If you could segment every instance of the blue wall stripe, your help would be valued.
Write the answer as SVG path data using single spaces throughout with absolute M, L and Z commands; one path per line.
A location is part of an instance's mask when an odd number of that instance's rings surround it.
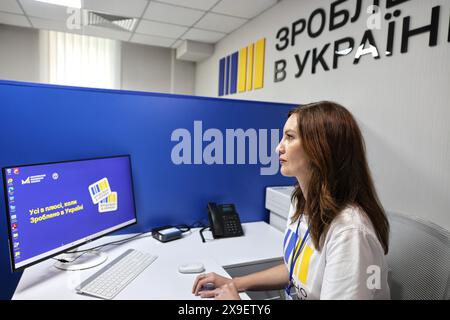
M 230 94 L 234 94 L 237 92 L 237 88 L 238 64 L 238 52 L 236 52 L 232 54 L 231 59 L 231 83 Z
M 225 58 L 222 58 L 219 63 L 219 96 L 223 96 L 224 94 L 224 85 L 225 67 Z
M 231 60 L 231 56 L 227 56 L 226 61 L 226 69 L 225 67 L 226 77 L 225 94 L 228 95 L 229 93 L 230 85 L 230 70 Z

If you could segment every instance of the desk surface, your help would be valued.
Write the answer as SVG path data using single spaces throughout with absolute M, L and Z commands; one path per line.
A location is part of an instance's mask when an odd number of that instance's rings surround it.
M 207 272 L 213 272 L 230 277 L 222 267 L 246 265 L 280 259 L 282 255 L 282 244 L 283 234 L 273 227 L 264 222 L 243 223 L 245 236 L 234 238 L 207 240 L 212 239 L 211 232 L 204 232 L 207 243 L 202 243 L 199 234 L 199 229 L 195 229 L 178 240 L 166 243 L 162 243 L 150 237 L 141 237 L 119 246 L 107 246 L 101 250 L 108 254 L 108 261 L 101 265 L 87 270 L 77 271 L 64 271 L 57 269 L 53 266 L 55 260 L 50 259 L 28 268 L 24 272 L 14 294 L 12 299 L 98 299 L 75 293 L 75 287 L 126 250 L 131 248 L 157 255 L 157 259 L 126 287 L 114 299 L 177 299 L 181 300 L 194 299 L 200 299 L 191 293 L 193 282 L 197 274 L 182 274 L 178 272 L 178 265 L 193 262 L 202 262 L 205 266 Z M 85 246 L 89 248 L 97 245 L 126 238 L 131 235 L 107 236 Z M 250 299 L 245 293 L 241 293 L 241 298 Z

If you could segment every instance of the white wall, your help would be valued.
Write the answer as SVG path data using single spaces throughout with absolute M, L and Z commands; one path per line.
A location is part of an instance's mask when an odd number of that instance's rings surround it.
M 172 50 L 172 56 L 171 89 L 171 93 L 191 95 L 195 95 L 195 77 L 196 67 L 195 63 L 187 61 L 177 60 L 176 57 L 176 50 Z
M 128 90 L 151 91 L 167 93 L 170 92 L 170 80 L 171 61 L 170 50 L 164 48 L 152 47 L 138 44 L 122 42 L 122 81 L 121 88 Z
M 304 33 L 297 38 L 297 44 L 281 52 L 275 50 L 276 36 L 279 29 L 301 18 L 307 18 L 316 8 L 324 8 L 328 16 L 331 1 L 321 0 L 284 0 L 254 20 L 217 43 L 213 57 L 197 65 L 196 94 L 203 96 L 218 96 L 218 64 L 220 59 L 264 37 L 266 42 L 265 86 L 261 90 L 227 96 L 234 99 L 240 99 L 303 103 L 327 99 L 336 101 L 348 107 L 358 120 L 366 140 L 369 162 L 380 197 L 385 209 L 422 217 L 450 230 L 450 44 L 446 41 L 449 30 L 450 1 L 446 0 L 411 0 L 383 13 L 401 9 L 402 14 L 397 20 L 394 55 L 390 57 L 385 56 L 387 25 L 383 19 L 382 30 L 374 30 L 375 40 L 381 52 L 381 59 L 375 60 L 370 56 L 363 56 L 358 65 L 353 65 L 355 50 L 350 55 L 339 59 L 339 69 L 332 70 L 333 41 L 349 36 L 355 38 L 355 45 L 359 46 L 366 27 L 368 15 L 365 10 L 373 1 L 363 1 L 363 16 L 355 23 L 330 32 L 327 26 L 320 37 L 312 39 Z M 412 29 L 430 24 L 431 18 L 431 7 L 441 5 L 441 14 L 438 43 L 436 47 L 428 47 L 429 34 L 412 37 L 409 42 L 409 53 L 400 54 L 402 19 L 410 14 Z M 298 53 L 303 57 L 306 51 L 316 47 L 320 49 L 327 43 L 332 43 L 325 56 L 331 71 L 325 72 L 319 65 L 317 73 L 313 75 L 309 63 L 300 79 L 295 79 L 296 67 L 294 55 Z M 288 75 L 284 82 L 274 83 L 274 61 L 282 58 L 288 59 Z M 348 1 L 343 7 L 347 7 L 354 13 L 354 1 Z
M 20 81 L 39 82 L 39 43 L 38 30 L 10 26 L 0 24 L 0 79 L 4 79 Z
M 147 91 L 168 93 L 185 94 L 193 95 L 195 91 L 195 64 L 191 62 L 175 60 L 175 50 L 132 43 L 122 42 L 122 89 L 131 90 Z
M 121 56 L 122 61 L 121 74 L 121 88 L 127 90 L 183 94 L 194 94 L 195 78 L 195 63 L 182 61 L 172 59 L 175 50 L 166 48 L 123 42 Z M 0 24 L 0 79 L 33 82 L 43 82 L 45 75 L 41 75 L 40 64 L 39 30 L 35 29 L 4 25 Z

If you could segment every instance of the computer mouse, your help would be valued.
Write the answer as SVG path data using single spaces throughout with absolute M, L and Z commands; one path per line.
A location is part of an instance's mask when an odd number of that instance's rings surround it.
M 188 263 L 180 265 L 178 269 L 180 273 L 200 273 L 204 271 L 205 271 L 205 269 L 203 263 Z
M 207 291 L 214 290 L 215 288 L 215 287 L 214 283 L 207 283 L 203 285 L 200 291 Z

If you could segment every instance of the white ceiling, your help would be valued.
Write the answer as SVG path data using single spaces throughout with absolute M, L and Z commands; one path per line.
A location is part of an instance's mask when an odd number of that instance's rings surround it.
M 66 24 L 73 11 L 68 11 L 66 7 L 43 3 L 33 0 L 0 0 L 0 24 L 76 33 L 144 44 L 149 45 L 175 48 L 184 40 L 193 40 L 213 44 L 282 0 L 158 0 L 86 0 L 82 1 L 84 9 L 115 15 L 136 18 L 137 22 L 131 32 L 95 26 L 82 26 L 78 29 L 68 28 Z

